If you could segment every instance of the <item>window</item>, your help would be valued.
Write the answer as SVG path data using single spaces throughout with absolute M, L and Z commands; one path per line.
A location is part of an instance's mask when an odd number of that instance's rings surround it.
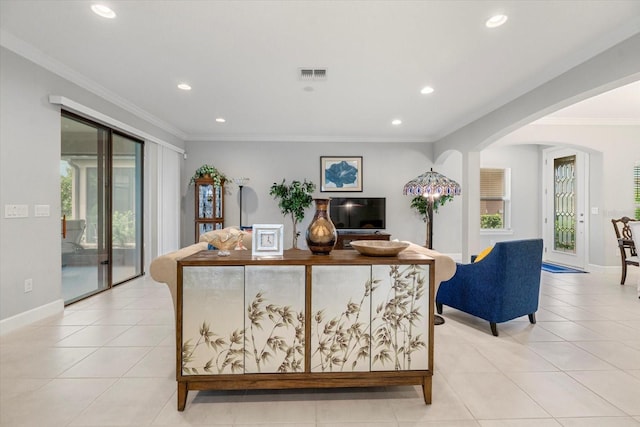
M 480 173 L 480 219 L 481 229 L 510 229 L 510 169 L 486 168 L 481 168 Z
M 640 220 L 640 161 L 634 167 L 634 189 L 635 211 L 635 219 Z

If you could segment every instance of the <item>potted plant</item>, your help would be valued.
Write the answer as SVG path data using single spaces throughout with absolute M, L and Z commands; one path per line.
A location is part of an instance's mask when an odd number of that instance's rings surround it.
M 431 218 L 428 218 L 428 198 L 423 196 L 417 196 L 412 199 L 411 203 L 411 207 L 416 209 L 425 223 L 431 220 Z M 439 207 L 454 199 L 453 198 L 453 195 L 443 195 L 433 199 L 433 211 L 437 213 Z
M 269 194 L 276 199 L 280 199 L 278 205 L 281 209 L 281 213 L 285 216 L 290 215 L 293 223 L 293 229 L 292 248 L 297 250 L 297 240 L 300 234 L 297 230 L 297 224 L 303 220 L 305 215 L 305 209 L 312 205 L 313 200 L 312 195 L 316 188 L 315 184 L 306 180 L 302 182 L 295 180 L 287 186 L 284 179 L 280 184 L 275 183 L 271 186 Z
M 213 179 L 215 186 L 220 186 L 228 181 L 228 177 L 211 165 L 206 164 L 199 167 L 195 172 L 190 181 L 190 185 L 195 183 L 196 179 L 203 178 L 208 178 Z
M 439 207 L 454 199 L 452 195 L 441 195 L 441 196 L 433 198 L 432 211 L 429 211 L 429 197 L 417 196 L 412 199 L 410 206 L 418 211 L 423 221 L 427 224 L 427 238 L 426 247 L 430 247 L 432 243 L 429 231 L 429 224 L 433 224 L 433 213 L 437 213 Z

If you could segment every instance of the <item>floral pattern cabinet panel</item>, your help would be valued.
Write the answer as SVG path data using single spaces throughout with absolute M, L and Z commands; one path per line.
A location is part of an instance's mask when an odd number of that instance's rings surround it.
M 305 335 L 305 266 L 246 266 L 245 275 L 245 373 L 303 372 L 305 368 Z
M 187 267 L 183 268 L 182 323 L 182 375 L 243 374 L 244 368 L 244 266 L 225 266 L 223 267 Z
M 372 284 L 373 282 L 371 327 L 372 333 L 372 348 L 371 371 L 408 370 L 425 370 L 429 368 L 428 333 L 431 313 L 429 305 L 429 265 L 372 265 Z
M 367 265 L 353 266 L 313 266 L 312 275 L 313 291 L 311 301 L 312 312 L 310 317 L 311 325 L 311 372 L 339 372 L 370 371 L 370 305 L 371 283 L 371 266 Z

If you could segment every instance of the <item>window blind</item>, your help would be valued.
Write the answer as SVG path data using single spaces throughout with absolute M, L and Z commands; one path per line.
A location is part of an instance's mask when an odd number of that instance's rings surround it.
M 633 172 L 634 180 L 634 189 L 635 211 L 635 219 L 640 221 L 640 161 L 634 167 L 634 174 Z
M 505 188 L 505 174 L 504 169 L 500 169 L 482 168 L 480 172 L 480 196 L 481 200 L 500 200 L 504 198 Z
M 640 205 L 640 164 L 634 166 L 634 198 L 636 205 Z

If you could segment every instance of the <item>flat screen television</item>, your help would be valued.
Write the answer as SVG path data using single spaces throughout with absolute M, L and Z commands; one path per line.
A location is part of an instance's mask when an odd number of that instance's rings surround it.
M 374 230 L 385 229 L 386 215 L 385 198 L 377 197 L 376 198 L 369 197 L 365 198 L 332 198 L 330 202 L 330 217 L 337 230 Z

